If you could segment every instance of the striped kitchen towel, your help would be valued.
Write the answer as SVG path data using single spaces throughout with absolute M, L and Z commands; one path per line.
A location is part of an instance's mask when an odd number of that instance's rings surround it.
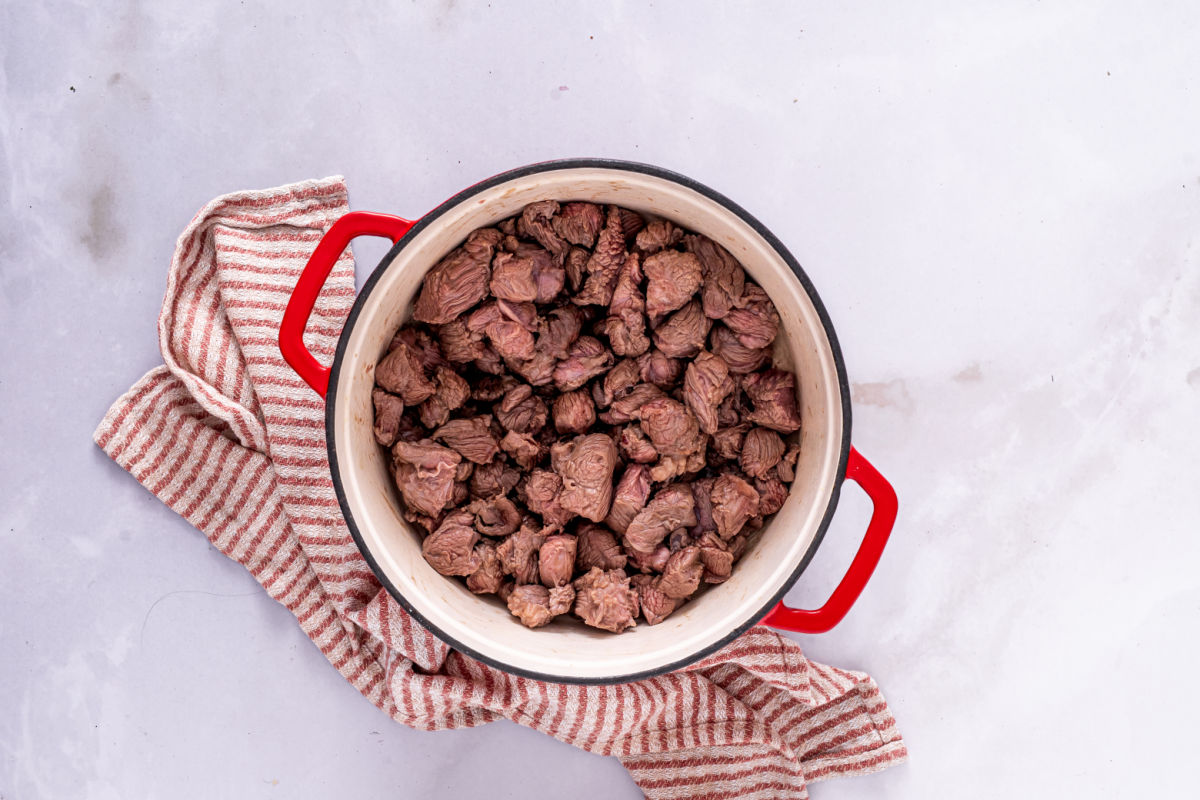
M 180 236 L 171 264 L 158 330 L 164 364 L 152 370 L 112 406 L 95 433 L 96 444 L 161 500 L 202 531 L 221 552 L 245 566 L 270 595 L 289 609 L 320 651 L 366 698 L 404 725 L 426 730 L 470 727 L 505 717 L 591 752 L 618 757 L 649 798 L 805 798 L 807 783 L 837 775 L 862 774 L 904 761 L 907 752 L 880 691 L 869 676 L 808 661 L 795 642 L 758 626 L 710 658 L 676 673 L 617 686 L 579 686 L 544 683 L 504 673 L 450 649 L 415 622 L 378 583 L 354 544 L 338 508 L 325 450 L 323 402 L 282 360 L 276 339 L 285 303 L 310 253 L 330 225 L 348 210 L 347 189 L 340 177 L 218 197 L 200 211 Z M 328 364 L 355 294 L 353 260 L 348 250 L 337 263 L 312 315 L 305 338 L 310 350 Z

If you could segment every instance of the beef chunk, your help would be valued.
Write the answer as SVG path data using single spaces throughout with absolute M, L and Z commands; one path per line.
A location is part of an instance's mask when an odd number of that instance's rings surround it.
M 451 420 L 435 430 L 432 437 L 443 442 L 472 463 L 481 464 L 489 462 L 498 452 L 497 442 L 490 429 L 491 417 L 486 415 L 482 417 L 467 418 Z
M 435 370 L 434 378 L 435 392 L 419 406 L 419 413 L 422 424 L 429 428 L 435 428 L 446 423 L 452 411 L 462 407 L 470 397 L 470 385 L 452 369 L 439 365 Z
M 773 473 L 762 479 L 755 479 L 754 485 L 759 497 L 759 503 L 758 512 L 760 516 L 768 516 L 775 513 L 782 507 L 788 496 L 787 488 Z
M 645 227 L 646 221 L 639 213 L 630 209 L 622 208 L 617 209 L 619 215 L 621 231 L 626 240 L 631 240 Z
M 513 489 L 521 476 L 516 470 L 506 466 L 501 459 L 479 466 L 475 469 L 470 477 L 469 487 L 472 497 L 489 497 L 496 494 L 503 494 Z
M 474 558 L 479 564 L 476 570 L 467 576 L 466 582 L 469 589 L 473 592 L 479 594 L 489 594 L 498 592 L 503 582 L 503 571 L 496 550 L 496 545 L 490 541 L 484 540 L 476 545 Z
M 569 288 L 574 292 L 579 290 L 586 274 L 586 265 L 590 257 L 590 252 L 580 247 L 572 247 L 567 256 L 564 266 Z
M 629 425 L 622 428 L 618 436 L 618 446 L 621 457 L 627 461 L 639 464 L 648 464 L 657 460 L 659 456 L 657 451 L 647 438 L 639 425 Z
M 535 337 L 519 323 L 509 319 L 505 319 L 489 324 L 485 330 L 486 334 L 496 352 L 505 360 L 526 361 L 533 358 L 535 351 Z
M 700 471 L 705 467 L 706 461 L 705 453 L 707 437 L 700 433 L 698 449 L 686 455 L 663 455 L 656 464 L 650 468 L 650 477 L 652 481 L 657 483 L 669 481 L 680 477 L 689 476 Z
M 639 417 L 641 409 L 646 403 L 666 397 L 661 390 L 654 386 L 647 384 L 640 384 L 632 388 L 629 393 L 613 401 L 608 411 L 600 415 L 600 419 L 606 424 L 615 425 L 627 423 Z
M 703 443 L 696 417 L 681 403 L 668 397 L 661 397 L 642 404 L 636 413 L 640 420 L 641 427 L 657 451 L 664 456 L 685 456 L 699 451 Z
M 744 438 L 750 427 L 749 423 L 742 423 L 733 426 L 718 429 L 713 435 L 711 453 L 715 453 L 718 461 L 738 461 L 742 451 Z
M 722 538 L 727 540 L 740 532 L 748 520 L 758 514 L 759 496 L 755 488 L 741 478 L 731 474 L 723 474 L 715 480 L 712 493 L 713 516 L 718 532 Z
M 427 331 L 408 326 L 399 328 L 389 347 L 389 352 L 401 343 L 405 343 L 415 356 L 425 374 L 431 372 L 438 367 L 445 367 L 450 365 L 443 356 L 437 342 Z
M 653 339 L 655 346 L 667 356 L 677 358 L 695 356 L 702 348 L 712 323 L 703 313 L 699 302 L 693 300 L 682 307 L 654 330 Z
M 532 386 L 543 386 L 551 383 L 556 365 L 554 357 L 547 352 L 538 350 L 532 358 L 524 361 L 508 361 L 508 366 L 522 378 Z
M 610 206 L 604 228 L 599 235 L 596 247 L 586 263 L 587 276 L 581 289 L 571 300 L 578 305 L 595 305 L 608 306 L 611 301 L 619 272 L 626 259 L 625 238 L 622 231 L 620 211 L 615 207 Z
M 526 384 L 518 383 L 505 394 L 503 399 L 495 408 L 496 419 L 505 430 L 528 434 L 535 434 L 545 426 L 548 416 L 548 412 L 545 402 L 533 392 L 532 388 Z
M 594 567 L 583 576 L 574 581 L 576 595 L 574 612 L 587 625 L 618 633 L 636 625 L 635 618 L 639 612 L 638 595 L 630 586 L 628 577 L 620 570 L 603 570 Z
M 375 380 L 378 385 L 389 392 L 399 396 L 406 405 L 414 406 L 422 402 L 433 394 L 436 387 L 426 376 L 417 356 L 405 343 L 401 342 L 382 359 L 375 368 Z
M 500 448 L 511 457 L 516 464 L 525 470 L 529 470 L 539 463 L 544 455 L 544 449 L 535 439 L 528 434 L 518 433 L 514 431 L 508 431 L 500 442 Z
M 604 434 L 589 434 L 576 437 L 568 442 L 561 442 L 551 448 L 551 466 L 563 481 L 563 488 L 558 501 L 563 508 L 595 522 L 603 520 L 608 513 L 612 499 L 612 476 L 617 460 L 616 447 L 611 438 Z
M 635 515 L 625 531 L 625 536 L 635 549 L 644 552 L 650 552 L 671 532 L 682 527 L 689 527 L 696 524 L 695 507 L 692 491 L 690 485 L 677 483 L 666 486 L 659 490 L 644 508 Z
M 635 575 L 629 580 L 638 593 L 641 612 L 648 625 L 655 625 L 662 621 L 681 605 L 682 601 L 669 597 L 661 591 L 658 585 L 660 579 L 650 575 Z
M 650 383 L 665 389 L 672 387 L 676 384 L 683 369 L 682 362 L 667 356 L 657 349 L 652 349 L 638 358 L 639 373 L 642 382 Z
M 630 568 L 638 570 L 645 574 L 654 573 L 661 573 L 668 561 L 672 552 L 666 544 L 661 544 L 654 548 L 647 550 L 638 550 L 626 536 L 622 541 L 622 545 L 628 557 L 628 564 Z
M 704 574 L 704 566 L 701 560 L 701 547 L 689 546 L 672 553 L 664 568 L 657 588 L 666 595 L 674 599 L 686 599 L 696 591 Z
M 540 322 L 536 305 L 531 302 L 518 302 L 502 299 L 497 299 L 495 305 L 502 319 L 510 320 L 517 323 L 528 332 L 535 333 L 539 330 Z
M 585 572 L 595 567 L 605 570 L 619 570 L 625 567 L 627 558 L 613 533 L 602 526 L 589 523 L 584 523 L 578 527 L 577 538 L 576 570 Z
M 478 498 L 467 505 L 466 510 L 474 515 L 474 528 L 483 535 L 495 537 L 507 536 L 519 528 L 522 520 L 521 512 L 513 502 L 504 495 L 498 494 L 488 498 Z
M 733 332 L 744 347 L 751 349 L 760 349 L 768 347 L 775 339 L 779 330 L 780 319 L 773 304 L 760 289 L 754 287 L 757 291 L 756 300 L 730 310 L 721 321 Z M 746 294 L 751 295 L 748 286 Z
M 597 330 L 608 338 L 615 354 L 623 356 L 638 356 L 647 351 L 651 343 L 646 335 L 645 302 L 639 287 L 642 276 L 639 255 L 631 253 L 619 271 L 609 307 L 609 316 L 597 326 Z
M 403 500 L 412 510 L 434 518 L 452 499 L 457 467 L 462 457 L 453 450 L 423 439 L 421 443 L 396 442 L 393 447 L 394 479 Z
M 696 524 L 689 529 L 689 535 L 691 539 L 698 539 L 707 533 L 716 531 L 716 526 L 713 516 L 713 510 L 711 494 L 715 482 L 714 478 L 702 478 L 691 483 L 695 505 Z
M 554 230 L 552 219 L 561 210 L 558 202 L 551 200 L 546 200 L 527 205 L 523 210 L 520 218 L 526 233 L 534 239 L 560 262 L 565 258 L 569 246 Z
M 700 262 L 703 276 L 702 304 L 705 315 L 712 319 L 723 319 L 742 296 L 745 284 L 745 273 L 739 263 L 724 249 L 706 237 L 698 235 L 689 235 L 685 237 L 686 249 L 696 255 Z
M 533 258 L 522 258 L 510 253 L 500 253 L 494 259 L 489 287 L 492 295 L 498 298 L 520 302 L 533 302 L 537 296 L 537 284 L 534 274 Z
M 448 516 L 422 543 L 422 555 L 429 564 L 441 574 L 451 576 L 455 575 L 462 576 L 471 575 L 482 563 L 476 558 L 474 548 L 479 539 L 479 535 L 471 525 L 472 515 L 464 512 L 457 512 Z
M 573 306 L 565 306 L 553 310 L 549 313 L 540 330 L 538 341 L 538 349 L 547 353 L 557 359 L 567 358 L 571 347 L 579 336 L 585 317 L 583 310 Z
M 695 416 L 702 431 L 708 434 L 714 434 L 718 428 L 718 406 L 736 388 L 729 376 L 728 368 L 721 357 L 703 351 L 687 367 L 684 378 L 684 396 L 688 406 Z
M 518 585 L 538 582 L 538 552 L 545 539 L 544 535 L 527 522 L 517 532 L 504 539 L 497 547 L 497 553 L 505 574 L 513 575 Z
M 562 239 L 571 244 L 589 248 L 594 246 L 597 235 L 604 224 L 604 216 L 599 206 L 584 202 L 572 202 L 563 205 L 559 214 L 553 218 L 552 225 L 555 233 Z
M 523 625 L 532 628 L 540 627 L 549 623 L 554 617 L 549 608 L 549 591 L 546 587 L 534 584 L 516 586 L 508 596 L 506 604 L 512 614 L 518 617 Z
M 681 242 L 684 236 L 683 231 L 667 220 L 660 219 L 651 222 L 636 235 L 636 245 L 638 249 L 648 254 L 655 253 L 666 248 L 673 247 Z
M 414 511 L 407 506 L 403 506 L 401 510 L 401 514 L 404 519 L 416 527 L 425 531 L 424 535 L 430 533 L 438 527 L 446 516 L 445 512 L 440 512 L 437 516 L 431 517 Z
M 376 387 L 372 392 L 372 400 L 375 414 L 373 430 L 375 440 L 381 445 L 389 447 L 396 441 L 398 434 L 404 410 L 404 403 L 402 399 Z
M 421 290 L 413 309 L 413 320 L 438 325 L 448 323 L 482 301 L 487 295 L 490 276 L 490 261 L 502 235 L 496 229 L 482 229 L 470 234 L 465 244 L 451 252 L 426 274 Z
M 564 392 L 580 388 L 592 378 L 607 371 L 613 364 L 613 355 L 595 338 L 588 336 L 581 336 L 572 344 L 567 358 L 557 363 L 553 371 L 553 379 L 557 388 Z
M 798 410 L 793 373 L 771 369 L 764 372 L 748 375 L 743 381 L 742 385 L 753 406 L 753 410 L 746 416 L 746 420 L 781 433 L 790 433 L 799 429 L 801 422 Z
M 549 608 L 552 614 L 557 615 L 568 613 L 570 611 L 575 600 L 575 591 L 571 582 L 563 585 L 549 588 Z
M 744 374 L 753 372 L 763 366 L 767 362 L 770 352 L 765 349 L 746 348 L 739 340 L 734 332 L 723 325 L 716 325 L 712 332 L 711 346 L 713 352 L 724 360 L 731 373 Z
M 579 390 L 561 394 L 553 401 L 553 417 L 556 430 L 561 433 L 584 433 L 596 422 L 595 408 L 591 398 L 587 392 Z
M 604 379 L 595 385 L 599 388 L 594 390 L 594 395 L 597 405 L 603 408 L 610 406 L 615 399 L 624 395 L 634 386 L 638 383 L 639 372 L 636 360 L 626 358 L 620 361 L 605 375 Z
M 734 556 L 724 541 L 715 533 L 707 533 L 698 540 L 700 551 L 700 559 L 704 567 L 703 580 L 707 583 L 722 583 L 730 577 L 734 560 Z
M 571 582 L 576 556 L 577 543 L 575 535 L 558 534 L 546 537 L 539 551 L 539 575 L 542 583 L 548 587 L 562 586 Z
M 684 306 L 700 287 L 702 280 L 700 263 L 694 254 L 675 251 L 663 251 L 647 257 L 642 268 L 647 280 L 645 311 L 652 321 Z
M 575 514 L 562 508 L 558 501 L 562 486 L 562 480 L 556 473 L 540 469 L 533 469 L 525 486 L 525 499 L 529 510 L 541 516 L 545 528 L 561 529 Z
M 438 327 L 437 332 L 441 350 L 447 360 L 453 364 L 467 364 L 483 356 L 482 335 L 468 329 L 465 319 L 456 318 Z
M 739 462 L 742 471 L 753 478 L 765 478 L 781 459 L 785 449 L 784 442 L 776 432 L 767 429 L 755 427 L 746 434 Z
M 645 506 L 650 493 L 649 471 L 645 466 L 631 463 L 625 470 L 615 489 L 611 507 L 604 523 L 611 529 L 619 533 L 625 533 L 631 521 Z
M 795 474 L 795 467 L 799 453 L 799 443 L 796 442 L 789 445 L 776 468 L 778 476 L 783 483 L 790 483 L 794 480 Z

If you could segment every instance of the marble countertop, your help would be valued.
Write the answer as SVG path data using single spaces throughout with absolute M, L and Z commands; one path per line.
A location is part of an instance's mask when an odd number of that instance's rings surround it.
M 873 776 L 814 785 L 813 798 L 1175 796 L 1194 781 L 1189 741 L 1200 698 L 1190 681 L 1200 668 L 1200 499 L 1196 451 L 1200 441 L 1200 77 L 1196 5 L 938 3 L 865 9 L 733 4 L 593 3 L 576 8 L 446 1 L 380 10 L 375 4 L 294 2 L 279 16 L 251 4 L 7 2 L 0 10 L 0 563 L 0 798 L 309 797 L 344 795 L 632 798 L 640 794 L 620 766 L 508 723 L 433 735 L 395 725 L 352 690 L 248 575 L 117 468 L 90 441 L 106 406 L 158 360 L 155 322 L 175 237 L 205 200 L 227 191 L 344 173 L 354 207 L 417 216 L 466 185 L 515 165 L 589 154 L 646 161 L 684 172 L 737 200 L 775 231 L 806 267 L 834 318 L 853 383 L 855 444 L 897 487 L 901 516 L 875 578 L 849 617 L 831 634 L 798 638 L 812 658 L 873 674 L 890 701 L 911 753 L 911 763 Z M 864 496 L 848 490 L 825 545 L 790 599 L 818 604 L 847 565 L 869 512 Z M 383 254 L 378 242 L 356 243 L 360 280 Z

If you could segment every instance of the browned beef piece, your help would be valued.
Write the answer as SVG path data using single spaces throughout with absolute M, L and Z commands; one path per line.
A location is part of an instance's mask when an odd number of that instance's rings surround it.
M 469 483 L 461 481 L 456 481 L 453 486 L 451 500 L 447 505 L 451 508 L 455 508 L 463 505 L 469 498 Z
M 766 478 L 754 480 L 754 485 L 759 495 L 759 506 L 758 511 L 760 516 L 768 516 L 780 510 L 787 498 L 788 494 L 787 488 L 774 473 L 769 473 Z
M 556 201 L 546 200 L 527 205 L 523 210 L 520 218 L 526 233 L 534 239 L 560 262 L 565 258 L 569 245 L 553 229 L 552 218 L 559 212 L 560 206 Z
M 432 372 L 435 368 L 450 366 L 443 356 L 436 340 L 426 331 L 406 325 L 398 330 L 389 347 L 389 351 L 395 348 L 401 342 L 405 343 L 416 357 L 423 371 L 427 373 Z
M 638 253 L 630 253 L 619 271 L 609 307 L 609 316 L 595 327 L 608 338 L 615 354 L 623 356 L 637 356 L 646 352 L 650 345 L 646 332 L 645 301 L 640 288 L 642 273 Z
M 630 209 L 622 208 L 618 208 L 620 223 L 620 227 L 622 234 L 627 240 L 631 240 L 645 227 L 646 221 L 639 213 Z
M 749 375 L 743 380 L 742 385 L 753 406 L 753 410 L 745 417 L 746 420 L 781 433 L 790 433 L 799 429 L 801 424 L 795 391 L 794 377 L 792 373 L 775 369 L 770 369 L 763 372 Z
M 571 300 L 578 305 L 595 305 L 608 306 L 611 301 L 619 272 L 627 256 L 624 235 L 622 231 L 620 210 L 610 205 L 604 229 L 599 235 L 596 247 L 588 259 L 586 266 L 587 276 L 581 289 Z
M 400 397 L 406 405 L 415 406 L 434 394 L 435 386 L 426 376 L 417 356 L 405 343 L 401 342 L 378 363 L 375 370 L 375 381 L 380 387 Z
M 526 522 L 517 532 L 504 539 L 497 547 L 497 553 L 505 574 L 513 575 L 518 585 L 538 582 L 538 551 L 546 537 L 536 527 Z
M 650 468 L 650 479 L 656 483 L 667 482 L 682 477 L 689 477 L 705 468 L 706 460 L 705 449 L 706 451 L 707 436 L 700 434 L 700 443 L 698 449 L 686 455 L 661 456 L 658 462 Z
M 695 416 L 702 431 L 713 435 L 719 427 L 717 410 L 720 404 L 735 387 L 729 376 L 728 367 L 720 357 L 703 350 L 687 367 L 684 378 L 684 396 L 688 406 Z
M 419 412 L 422 424 L 429 428 L 435 428 L 447 422 L 452 411 L 462 407 L 470 397 L 470 385 L 453 370 L 447 367 L 437 366 L 434 375 L 435 393 L 420 405 Z
M 742 295 L 745 283 L 745 273 L 740 264 L 723 248 L 706 237 L 692 234 L 685 237 L 685 248 L 696 255 L 700 262 L 704 281 L 702 299 L 704 314 L 713 319 L 721 319 L 731 310 Z
M 646 437 L 639 425 L 630 425 L 622 427 L 618 436 L 618 448 L 622 457 L 627 461 L 639 464 L 648 464 L 657 460 L 659 456 L 658 452 Z
M 404 410 L 404 403 L 402 399 L 379 388 L 373 388 L 372 393 L 372 400 L 375 412 L 373 431 L 375 439 L 381 446 L 390 447 L 397 439 Z
M 465 458 L 477 464 L 483 464 L 491 461 L 498 451 L 497 442 L 490 429 L 491 419 L 490 414 L 480 417 L 466 418 L 451 420 L 434 431 L 432 438 L 443 442 Z
M 621 542 L 628 558 L 628 566 L 643 573 L 660 573 L 664 568 L 672 552 L 666 544 L 661 544 L 650 550 L 638 550 L 628 538 L 624 537 Z
M 452 498 L 457 466 L 461 460 L 459 453 L 424 439 L 421 443 L 396 442 L 393 446 L 394 479 L 403 500 L 413 510 L 431 517 L 436 517 Z
M 624 534 L 633 519 L 645 506 L 650 494 L 649 470 L 644 466 L 639 464 L 629 464 L 623 473 L 615 488 L 611 508 L 604 522 L 611 530 Z
M 739 462 L 742 471 L 754 478 L 765 478 L 780 460 L 785 450 L 785 445 L 779 434 L 764 428 L 754 427 L 746 434 Z
M 525 485 L 525 500 L 529 510 L 541 516 L 545 528 L 561 529 L 567 522 L 575 516 L 573 512 L 563 509 L 558 501 L 562 486 L 561 479 L 556 473 L 540 469 L 533 469 Z
M 639 612 L 638 594 L 630 587 L 629 579 L 622 570 L 602 570 L 595 567 L 574 582 L 576 594 L 574 613 L 588 625 L 617 633 L 636 625 L 635 618 Z
M 514 431 L 508 431 L 500 442 L 501 449 L 510 456 L 515 463 L 524 470 L 530 470 L 543 458 L 544 451 L 541 445 L 532 437 L 528 434 L 518 433 Z
M 637 248 L 647 254 L 652 254 L 669 247 L 673 247 L 683 240 L 683 231 L 667 220 L 659 219 L 651 222 L 636 235 L 636 244 Z
M 505 394 L 503 400 L 494 407 L 496 418 L 502 427 L 507 430 L 522 433 L 534 434 L 541 430 L 547 422 L 548 410 L 544 401 L 538 396 L 534 394 L 532 388 L 526 384 L 518 383 Z
M 554 357 L 545 351 L 538 350 L 531 359 L 524 361 L 518 361 L 514 360 L 507 362 L 509 367 L 528 383 L 533 386 L 543 386 L 552 382 L 556 363 Z
M 624 395 L 630 389 L 638 383 L 639 373 L 637 362 L 633 359 L 627 358 L 620 361 L 608 371 L 603 380 L 594 385 L 593 395 L 598 406 L 602 408 L 607 408 L 617 398 Z
M 479 564 L 476 570 L 466 577 L 467 587 L 473 592 L 479 594 L 488 594 L 498 592 L 503 582 L 503 571 L 496 550 L 496 546 L 492 541 L 484 540 L 475 545 L 474 558 Z
M 773 303 L 762 293 L 761 298 L 730 310 L 722 320 L 723 324 L 735 334 L 742 345 L 751 349 L 767 348 L 775 340 L 779 329 L 780 319 Z M 761 293 L 757 286 L 747 286 L 747 296 L 752 288 Z
M 713 516 L 713 510 L 711 494 L 716 479 L 710 478 L 701 478 L 691 483 L 695 504 L 696 524 L 689 529 L 690 539 L 698 539 L 707 533 L 716 531 L 716 526 Z
M 642 404 L 636 413 L 640 420 L 641 427 L 657 451 L 664 456 L 686 456 L 700 450 L 703 442 L 696 417 L 681 403 L 668 397 L 661 397 Z
M 520 478 L 520 473 L 505 464 L 501 458 L 489 463 L 478 466 L 473 472 L 470 478 L 469 487 L 473 497 L 489 497 L 493 495 L 506 493 L 514 487 Z
M 556 430 L 561 433 L 584 433 L 596 422 L 595 407 L 590 396 L 586 391 L 576 390 L 576 391 L 564 393 L 555 398 L 553 404 L 553 417 Z
M 429 271 L 424 278 L 421 290 L 413 309 L 413 320 L 438 325 L 448 323 L 482 301 L 487 295 L 490 276 L 490 263 L 495 249 L 502 236 L 496 229 L 481 229 L 470 234 L 465 244 L 451 252 Z
M 564 306 L 550 311 L 540 329 L 538 340 L 538 350 L 547 353 L 557 359 L 567 358 L 571 347 L 579 336 L 585 315 L 580 308 L 572 306 Z
M 539 575 L 542 583 L 549 588 L 570 583 L 574 570 L 577 545 L 576 537 L 568 534 L 555 534 L 547 537 L 541 546 L 539 552 Z
M 655 625 L 662 621 L 681 605 L 683 602 L 669 597 L 658 588 L 659 578 L 646 574 L 632 576 L 630 583 L 638 591 L 641 612 L 648 625 Z
M 438 327 L 437 332 L 441 350 L 447 360 L 454 364 L 468 364 L 483 355 L 482 338 L 467 327 L 465 319 L 458 318 L 450 321 Z
M 613 425 L 625 424 L 632 421 L 640 415 L 641 408 L 650 401 L 666 397 L 661 390 L 651 384 L 639 384 L 631 389 L 629 393 L 613 401 L 607 412 L 600 415 L 600 420 L 606 424 Z
M 565 271 L 569 289 L 573 292 L 577 292 L 582 285 L 586 274 L 586 265 L 590 257 L 589 251 L 581 247 L 572 247 L 568 253 L 565 263 Z
M 487 403 L 491 403 L 501 398 L 519 382 L 510 376 L 499 376 L 485 375 L 471 381 L 471 399 Z
M 696 524 L 695 505 L 691 488 L 688 484 L 677 483 L 668 485 L 660 489 L 641 511 L 637 513 L 626 529 L 625 536 L 634 549 L 647 553 L 653 550 L 671 532 L 682 527 L 689 527 Z
M 656 347 L 669 357 L 680 358 L 695 356 L 702 348 L 712 323 L 703 313 L 699 302 L 693 300 L 685 305 L 657 327 L 653 333 L 653 340 Z
M 516 531 L 520 526 L 522 519 L 521 512 L 513 502 L 504 495 L 498 494 L 488 498 L 478 498 L 468 504 L 464 509 L 474 515 L 474 527 L 480 533 L 487 536 L 496 537 L 506 536 Z
M 795 474 L 795 467 L 799 453 L 799 443 L 795 442 L 789 445 L 776 468 L 778 476 L 783 483 L 790 483 L 794 480 Z
M 554 617 L 549 608 L 549 591 L 546 587 L 534 584 L 516 586 L 508 596 L 506 603 L 511 613 L 519 618 L 522 624 L 530 628 L 537 628 L 548 624 Z
M 549 590 L 549 608 L 552 614 L 557 615 L 568 613 L 571 609 L 575 599 L 575 591 L 571 582 L 564 585 L 551 587 Z
M 651 349 L 638 358 L 639 373 L 642 382 L 650 383 L 665 389 L 672 387 L 676 384 L 683 369 L 683 364 L 680 360 L 671 358 L 656 349 Z
M 475 556 L 474 548 L 479 539 L 478 533 L 471 525 L 473 518 L 470 513 L 458 512 L 448 515 L 445 519 L 422 543 L 422 554 L 426 561 L 441 574 L 465 576 L 472 573 L 480 566 L 480 562 Z
M 613 355 L 595 338 L 588 336 L 580 336 L 571 347 L 567 358 L 558 362 L 553 371 L 555 386 L 561 391 L 570 391 L 580 388 L 590 379 L 608 370 L 613 364 Z
M 667 250 L 647 257 L 642 266 L 647 282 L 645 310 L 652 322 L 684 306 L 700 287 L 702 281 L 700 263 L 694 254 Z
M 577 542 L 576 571 L 586 572 L 595 566 L 604 570 L 615 569 L 623 569 L 628 559 L 619 544 L 616 536 L 604 526 L 584 522 L 577 528 Z
M 731 373 L 740 374 L 752 373 L 766 363 L 770 354 L 768 350 L 748 348 L 741 343 L 735 333 L 723 325 L 719 324 L 713 328 L 711 343 L 712 351 L 725 361 Z
M 730 577 L 734 558 L 733 553 L 716 532 L 710 532 L 701 537 L 698 541 L 700 552 L 700 559 L 704 567 L 704 574 L 703 578 L 706 583 L 722 583 Z
M 498 298 L 495 302 L 496 308 L 502 318 L 517 323 L 528 332 L 535 333 L 539 330 L 540 321 L 536 305 L 531 302 L 517 302 Z
M 612 477 L 617 459 L 616 447 L 612 439 L 604 434 L 587 434 L 553 445 L 551 449 L 551 466 L 563 481 L 563 488 L 558 500 L 563 509 L 570 511 L 595 522 L 603 520 L 608 513 L 612 500 Z
M 532 302 L 537 296 L 537 284 L 534 274 L 534 266 L 532 258 L 522 258 L 510 253 L 498 253 L 492 263 L 492 271 L 489 287 L 491 292 L 495 297 L 518 302 Z
M 689 546 L 672 553 L 664 568 L 657 588 L 670 598 L 683 600 L 691 596 L 698 588 L 704 573 L 704 566 L 700 559 L 701 547 Z
M 496 352 L 504 359 L 508 360 L 525 361 L 533 358 L 535 350 L 535 341 L 533 335 L 519 323 L 508 319 L 490 323 L 485 330 L 486 334 Z
M 715 453 L 719 461 L 737 461 L 740 457 L 745 436 L 750 427 L 749 423 L 741 423 L 733 426 L 718 429 L 713 435 L 710 453 Z
M 711 495 L 713 510 L 713 516 L 718 532 L 723 539 L 728 540 L 740 532 L 748 520 L 758 514 L 759 496 L 754 487 L 738 476 L 726 473 L 719 476 L 715 481 Z
M 553 218 L 552 225 L 556 234 L 566 242 L 588 248 L 594 247 L 597 235 L 604 224 L 604 216 L 599 206 L 584 202 L 571 202 L 563 205 L 558 215 Z

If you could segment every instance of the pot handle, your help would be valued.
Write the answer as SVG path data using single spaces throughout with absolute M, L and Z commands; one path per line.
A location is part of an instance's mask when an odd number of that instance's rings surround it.
M 804 610 L 787 607 L 782 601 L 763 618 L 762 624 L 790 631 L 804 633 L 823 633 L 833 628 L 845 617 L 862 592 L 879 561 L 896 519 L 898 503 L 896 494 L 887 480 L 851 446 L 848 459 L 845 477 L 858 483 L 870 498 L 874 508 L 865 536 L 847 572 L 824 605 L 816 610 Z
M 353 238 L 365 235 L 376 236 L 398 241 L 415 223 L 392 215 L 371 212 L 355 211 L 343 215 L 326 232 L 309 258 L 288 301 L 279 330 L 279 346 L 283 358 L 310 387 L 324 398 L 330 377 L 330 369 L 320 364 L 303 343 L 304 330 L 323 286 L 334 265 Z

